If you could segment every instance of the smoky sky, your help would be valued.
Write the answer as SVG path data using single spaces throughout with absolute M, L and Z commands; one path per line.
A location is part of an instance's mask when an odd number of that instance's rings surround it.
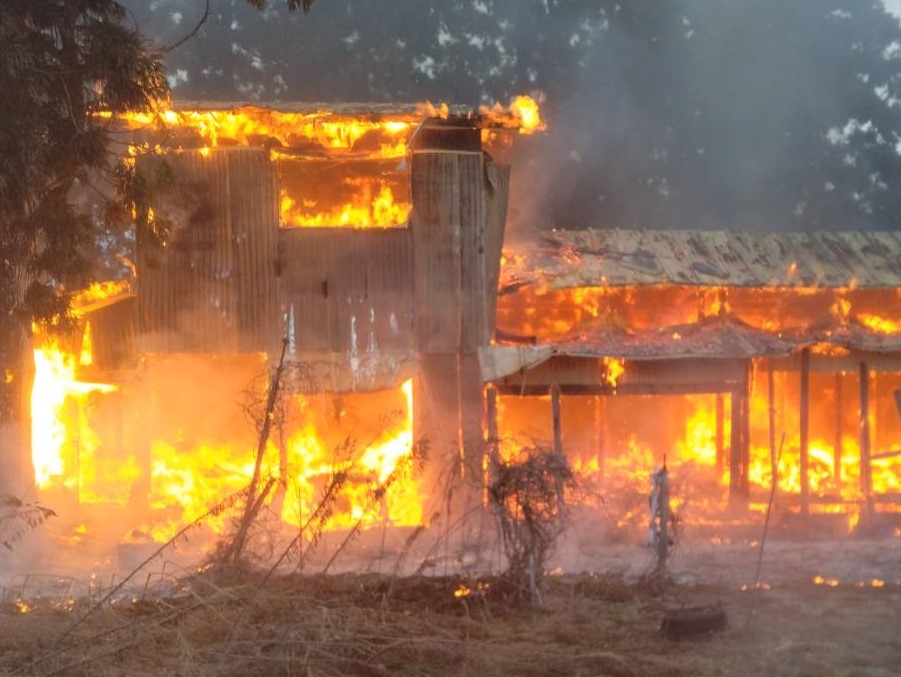
M 896 149 L 901 138 L 901 26 L 879 0 L 635 0 L 612 2 L 601 0 L 319 0 L 308 15 L 288 11 L 277 2 L 261 13 L 242 0 L 211 0 L 212 14 L 197 36 L 166 55 L 167 70 L 175 98 L 193 100 L 280 102 L 285 101 L 444 101 L 468 105 L 507 100 L 518 92 L 542 95 L 549 131 L 540 138 L 523 139 L 515 151 L 510 224 L 514 234 L 531 234 L 535 229 L 601 227 L 804 229 L 898 228 L 901 221 L 901 159 Z M 129 18 L 158 47 L 173 43 L 192 29 L 204 9 L 201 0 L 128 0 Z

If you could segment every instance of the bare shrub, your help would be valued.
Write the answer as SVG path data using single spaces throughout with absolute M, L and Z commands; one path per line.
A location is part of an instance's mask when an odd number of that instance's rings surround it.
M 522 592 L 531 595 L 532 601 L 541 606 L 540 579 L 557 540 L 565 528 L 565 506 L 562 499 L 562 488 L 573 484 L 573 474 L 565 459 L 547 447 L 524 448 L 516 460 L 495 462 L 493 470 L 493 477 L 489 485 L 489 497 L 497 522 L 507 563 L 506 577 Z

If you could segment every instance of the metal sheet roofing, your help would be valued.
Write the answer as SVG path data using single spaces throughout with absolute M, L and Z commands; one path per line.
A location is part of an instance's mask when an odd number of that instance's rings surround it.
M 528 246 L 507 257 L 501 281 L 502 288 L 534 283 L 543 284 L 549 289 L 596 286 L 661 285 L 811 288 L 882 288 L 901 287 L 901 231 L 805 232 L 642 230 L 554 230 L 543 234 L 537 244 Z
M 493 345 L 480 351 L 483 377 L 486 381 L 495 380 L 521 370 L 531 369 L 555 356 L 595 359 L 608 357 L 636 361 L 654 361 L 688 359 L 742 359 L 789 356 L 803 349 L 818 346 L 832 346 L 862 353 L 901 355 L 901 335 L 877 334 L 852 321 L 836 325 L 791 333 L 770 332 L 752 327 L 734 317 L 723 316 L 706 318 L 695 323 L 636 332 L 601 323 L 556 341 L 532 345 Z

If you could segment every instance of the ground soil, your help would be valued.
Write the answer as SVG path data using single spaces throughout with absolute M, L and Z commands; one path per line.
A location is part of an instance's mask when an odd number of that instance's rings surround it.
M 102 583 L 90 588 L 35 578 L 7 584 L 0 613 L 0 670 L 1 674 L 182 675 L 298 675 L 312 677 L 389 675 L 452 677 L 651 676 L 887 676 L 901 673 L 901 539 L 892 536 L 878 539 L 774 540 L 767 544 L 761 578 L 763 589 L 753 590 L 759 544 L 747 539 L 696 538 L 677 545 L 665 580 L 646 575 L 653 561 L 647 549 L 638 544 L 592 545 L 587 542 L 563 543 L 560 555 L 570 570 L 544 579 L 542 608 L 535 608 L 498 578 L 461 575 L 392 577 L 373 574 L 284 575 L 260 585 L 259 575 L 220 570 L 187 577 L 173 577 L 119 594 L 79 624 L 75 622 L 105 594 Z M 698 641 L 667 641 L 659 630 L 666 610 L 721 603 L 730 621 L 727 630 Z

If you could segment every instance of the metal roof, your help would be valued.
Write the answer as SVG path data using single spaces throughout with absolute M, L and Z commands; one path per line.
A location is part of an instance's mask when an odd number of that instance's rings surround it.
M 534 345 L 493 345 L 480 350 L 480 359 L 484 381 L 499 379 L 521 370 L 529 370 L 556 356 L 594 359 L 606 357 L 634 361 L 660 361 L 686 359 L 741 359 L 790 356 L 805 348 L 831 346 L 861 353 L 901 356 L 901 336 L 877 334 L 852 321 L 808 330 L 787 333 L 771 332 L 755 328 L 731 316 L 708 317 L 695 323 L 634 332 L 601 322 L 568 336 Z
M 707 317 L 694 323 L 634 332 L 601 324 L 587 328 L 576 336 L 569 336 L 552 343 L 558 353 L 576 357 L 602 356 L 638 360 L 697 358 L 737 359 L 786 356 L 808 347 L 827 345 L 857 351 L 885 354 L 901 352 L 901 336 L 875 333 L 852 321 L 793 332 L 772 332 L 753 327 L 732 316 Z
M 901 231 L 807 232 L 648 230 L 562 230 L 543 233 L 538 243 L 515 251 L 507 260 L 502 276 L 501 289 L 535 283 L 551 289 L 600 286 L 662 285 L 811 288 L 901 288 Z

